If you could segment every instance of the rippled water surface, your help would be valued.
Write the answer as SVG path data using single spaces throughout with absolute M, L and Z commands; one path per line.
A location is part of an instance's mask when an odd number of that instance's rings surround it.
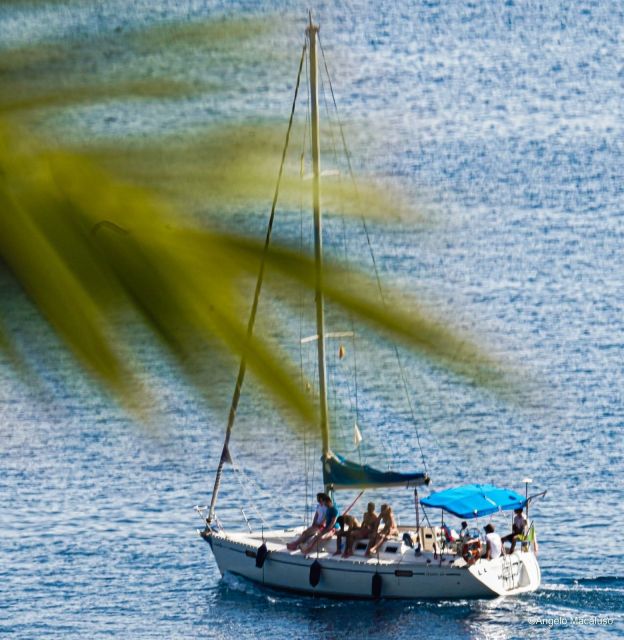
M 438 489 L 463 481 L 491 481 L 523 489 L 522 477 L 532 476 L 534 491 L 549 491 L 534 507 L 544 582 L 536 594 L 499 601 L 347 603 L 282 596 L 219 573 L 207 545 L 195 534 L 194 504 L 205 504 L 210 492 L 235 373 L 222 372 L 223 407 L 209 411 L 138 336 L 137 345 L 149 365 L 146 374 L 161 400 L 167 428 L 156 434 L 133 425 L 79 374 L 25 302 L 12 309 L 13 322 L 45 366 L 42 387 L 27 390 L 0 361 L 0 634 L 28 638 L 122 637 L 295 638 L 371 637 L 376 638 L 447 638 L 605 637 L 624 634 L 624 598 L 622 450 L 624 359 L 624 54 L 624 11 L 620 2 L 449 2 L 317 3 L 317 17 L 356 164 L 400 184 L 436 222 L 422 226 L 407 216 L 391 226 L 373 225 L 374 252 L 385 280 L 413 291 L 451 316 L 456 326 L 480 337 L 492 352 L 523 367 L 531 388 L 514 406 L 471 388 L 416 359 L 404 356 L 427 466 Z M 173 18 L 191 21 L 219 13 L 281 12 L 284 38 L 272 41 L 290 75 L 273 85 L 259 70 L 232 70 L 232 90 L 221 104 L 104 105 L 75 112 L 75 135 L 113 137 L 195 126 L 229 115 L 263 114 L 286 121 L 305 20 L 305 6 L 292 3 L 106 2 L 97 6 L 26 3 L 0 7 L 0 29 L 8 44 L 126 29 Z M 272 523 L 288 523 L 287 507 L 300 519 L 305 505 L 304 460 L 316 469 L 310 491 L 318 485 L 317 455 L 307 440 L 293 439 L 255 395 L 245 394 L 233 450 L 253 485 L 251 498 Z M 396 364 L 387 346 L 370 338 L 358 365 L 361 427 L 371 460 L 404 459 L 403 468 L 422 465 L 413 425 L 399 402 Z M 241 526 L 239 508 L 250 504 L 234 475 L 228 472 L 220 501 L 220 518 Z M 404 521 L 414 517 L 409 494 L 391 496 Z M 348 239 L 352 251 L 364 261 L 365 245 L 354 224 Z M 328 221 L 329 249 L 341 243 L 340 225 Z M 181 78 L 198 72 L 191 58 L 177 61 Z M 294 223 L 284 216 L 275 230 L 287 237 Z M 348 449 L 349 431 L 344 426 L 337 439 Z M 609 626 L 590 624 L 596 618 L 613 620 Z

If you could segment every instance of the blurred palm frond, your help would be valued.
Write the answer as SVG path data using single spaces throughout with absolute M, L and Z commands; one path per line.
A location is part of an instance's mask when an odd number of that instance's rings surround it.
M 254 62 L 254 38 L 268 31 L 268 22 L 245 19 L 186 25 L 156 24 L 138 32 L 105 32 L 100 37 L 20 46 L 0 51 L 0 75 L 5 89 L 0 102 L 0 268 L 8 269 L 80 363 L 132 411 L 143 405 L 146 392 L 140 385 L 131 339 L 122 326 L 129 318 L 148 328 L 199 389 L 205 389 L 204 369 L 245 355 L 250 370 L 267 390 L 307 423 L 316 409 L 297 383 L 294 365 L 282 351 L 259 336 L 247 342 L 248 289 L 255 278 L 263 251 L 262 242 L 244 237 L 237 229 L 211 229 L 208 214 L 231 209 L 235 205 L 269 201 L 283 145 L 283 128 L 261 121 L 221 124 L 183 135 L 159 136 L 134 146 L 118 140 L 105 144 L 91 140 L 79 147 L 46 119 L 46 112 L 115 99 L 157 98 L 184 99 L 196 91 L 210 94 L 220 87 L 181 78 L 164 63 L 162 73 L 136 63 L 126 65 L 129 47 L 144 57 L 163 47 L 204 47 L 207 55 L 221 55 L 218 64 L 246 65 Z M 362 292 L 375 291 L 375 280 L 330 262 L 325 267 L 325 294 L 347 312 L 469 379 L 492 386 L 500 367 L 469 341 L 465 341 L 413 303 L 388 311 L 377 297 Z M 388 216 L 404 205 L 385 190 L 366 186 L 358 192 L 348 182 L 327 180 L 322 193 L 327 206 L 359 214 L 365 202 L 367 212 Z M 267 258 L 281 279 L 312 292 L 316 286 L 313 259 L 295 253 L 290 247 L 274 245 Z M 285 174 L 280 200 L 286 207 L 300 204 L 302 196 L 301 158 L 296 154 L 287 158 L 294 170 Z M 21 358 L 9 330 L 0 328 L 0 350 L 17 364 Z M 190 214 L 188 202 L 201 203 L 204 216 L 198 222 Z M 0 303 L 0 322 L 7 302 Z

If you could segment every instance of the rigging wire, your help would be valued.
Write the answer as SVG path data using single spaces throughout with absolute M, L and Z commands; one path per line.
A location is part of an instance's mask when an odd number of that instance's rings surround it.
M 337 385 L 337 372 L 335 351 L 332 347 L 330 351 L 331 355 L 331 366 L 329 367 L 328 374 L 334 382 L 330 385 L 332 390 L 332 410 L 330 414 L 330 419 L 333 420 L 333 428 L 332 432 L 335 438 L 339 432 L 339 437 L 344 442 L 345 438 L 342 423 L 339 419 L 338 412 Z M 333 150 L 334 160 L 337 166 L 336 158 L 337 157 L 335 144 L 326 95 L 324 83 L 323 74 L 319 73 L 320 92 L 322 96 L 327 118 L 327 127 Z M 332 307 L 326 303 L 327 312 Z M 326 222 L 328 218 L 326 214 L 325 218 Z
M 267 523 L 257 505 L 257 492 L 254 496 L 250 496 L 247 484 L 250 484 L 249 478 L 244 473 L 238 466 L 236 463 L 232 462 L 232 467 L 236 479 L 239 483 L 247 502 L 251 505 L 251 509 L 253 510 L 263 526 L 266 527 Z
M 267 522 L 263 516 L 257 505 L 259 496 L 270 503 L 274 502 L 274 495 L 265 489 L 256 481 L 246 474 L 243 469 L 233 462 L 232 468 L 244 494 L 246 499 L 251 505 L 252 510 L 254 511 L 261 522 L 267 529 Z M 281 505 L 280 512 L 287 514 L 294 520 L 298 518 L 300 514 L 296 514 Z M 253 495 L 250 491 L 250 486 L 253 490 Z
M 333 100 L 334 110 L 341 134 L 344 154 L 349 164 L 350 177 L 357 195 L 357 185 L 349 162 L 350 156 L 346 145 L 346 141 L 340 120 L 336 101 L 327 64 L 319 37 L 319 42 L 323 59 L 325 71 Z M 321 89 L 329 128 L 329 136 L 335 164 L 339 167 L 337 148 L 328 101 L 322 72 L 320 78 Z M 392 437 L 380 440 L 388 469 L 391 467 L 391 461 L 397 459 L 398 453 L 394 446 Z M 345 253 L 345 262 L 348 262 L 346 247 L 346 226 L 344 212 L 341 216 L 343 233 L 343 241 Z M 340 187 L 339 194 L 341 212 L 342 210 L 342 174 L 339 170 L 338 176 Z M 353 336 L 353 345 L 355 350 L 355 331 L 353 317 L 349 312 Z M 370 239 L 368 243 L 375 270 L 376 266 Z M 351 276 L 347 271 L 347 287 L 352 281 Z M 358 455 L 360 463 L 362 462 L 361 450 L 358 446 Z M 351 391 L 349 387 L 349 397 L 351 401 Z M 355 378 L 357 383 L 357 371 L 355 371 Z M 412 411 L 412 420 L 415 421 Z M 362 223 L 365 225 L 364 217 Z M 357 416 L 355 421 L 357 425 Z
M 307 39 L 303 45 L 289 121 L 276 184 L 263 250 L 260 266 L 255 288 L 253 301 L 247 326 L 246 343 L 252 338 L 266 264 L 266 259 L 269 248 L 283 171 L 291 133 L 299 90 L 302 70 L 307 48 Z M 209 524 L 213 518 L 224 466 L 227 462 L 232 463 L 232 459 L 229 450 L 229 443 L 236 415 L 242 387 L 245 378 L 247 362 L 244 344 L 243 350 L 231 403 L 221 456 L 218 464 L 207 520 Z
M 341 219 L 344 262 L 348 264 L 348 257 L 347 238 L 345 218 L 343 210 L 343 182 L 342 173 L 338 157 L 337 146 L 334 134 L 332 119 L 325 89 L 325 85 L 323 74 L 319 74 L 321 89 L 328 125 L 329 135 L 334 162 L 338 173 L 339 191 L 338 189 L 340 218 Z M 352 393 L 348 375 L 346 378 L 347 392 L 354 425 L 358 425 L 359 419 L 358 390 L 357 367 L 357 358 L 355 332 L 353 316 L 352 312 L 347 312 L 351 328 L 354 365 L 353 366 L 354 388 L 354 393 Z M 357 445 L 357 451 L 360 464 L 362 463 L 361 447 Z M 352 279 L 348 270 L 345 277 L 349 284 Z M 328 81 L 331 83 L 327 70 L 326 64 L 325 69 Z
M 356 196 L 359 199 L 358 191 L 350 155 L 346 141 L 342 124 L 338 112 L 338 108 L 325 55 L 323 46 L 319 34 L 319 44 L 324 65 L 336 114 L 350 176 L 355 190 Z M 420 452 L 425 472 L 428 473 L 426 461 L 420 438 L 419 430 L 417 424 L 414 407 L 411 399 L 404 368 L 401 361 L 399 351 L 396 343 L 392 341 L 407 401 L 415 428 L 418 447 Z M 373 265 L 378 290 L 384 309 L 387 309 L 387 304 L 384 296 L 378 269 L 367 225 L 364 216 L 361 214 L 361 219 Z

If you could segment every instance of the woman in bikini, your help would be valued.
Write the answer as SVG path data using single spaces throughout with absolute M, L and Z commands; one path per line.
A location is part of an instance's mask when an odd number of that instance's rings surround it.
M 369 546 L 364 555 L 369 556 L 377 552 L 383 543 L 390 537 L 398 535 L 398 530 L 391 507 L 385 503 L 381 508 L 379 516 L 377 520 L 377 524 L 369 540 Z M 379 531 L 378 528 L 380 523 L 383 523 L 383 527 Z

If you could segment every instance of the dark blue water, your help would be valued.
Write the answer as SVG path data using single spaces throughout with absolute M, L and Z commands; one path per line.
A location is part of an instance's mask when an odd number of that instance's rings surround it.
M 622 108 L 624 98 L 623 11 L 620 2 L 453 2 L 317 3 L 316 12 L 355 163 L 407 192 L 423 216 L 404 215 L 390 226 L 373 224 L 373 246 L 385 281 L 420 298 L 515 368 L 525 383 L 514 404 L 468 386 L 418 358 L 403 354 L 427 466 L 437 489 L 465 481 L 493 481 L 523 490 L 522 477 L 533 477 L 532 491 L 548 490 L 547 498 L 534 506 L 544 584 L 537 593 L 510 600 L 360 604 L 284 597 L 231 578 L 221 579 L 207 546 L 194 532 L 201 523 L 191 508 L 208 499 L 234 377 L 225 370 L 217 391 L 223 405 L 208 410 L 147 341 L 137 336 L 137 350 L 161 405 L 162 425 L 152 430 L 136 426 L 83 378 L 24 301 L 11 308 L 11 321 L 42 371 L 42 387 L 26 389 L 4 361 L 0 366 L 0 634 L 28 638 L 87 637 L 330 638 L 343 636 L 460 638 L 601 637 L 623 635 L 624 568 L 621 535 L 624 530 L 621 437 L 624 420 L 624 144 Z M 189 128 L 231 114 L 244 117 L 259 112 L 286 122 L 306 10 L 295 3 L 127 3 L 108 1 L 92 7 L 40 3 L 0 8 L 1 41 L 7 44 L 133 28 L 171 18 L 191 21 L 223 12 L 246 13 L 277 9 L 283 16 L 269 44 L 283 78 L 252 69 L 232 70 L 227 98 L 213 103 L 116 103 L 75 110 L 70 123 L 58 121 L 77 137 L 112 137 Z M 309 436 L 296 438 L 253 392 L 245 394 L 233 450 L 247 474 L 248 501 L 234 473 L 227 473 L 218 511 L 223 520 L 241 526 L 240 509 L 255 501 L 268 519 L 287 522 L 286 507 L 300 519 L 305 507 L 305 464 L 311 492 L 318 486 L 317 454 Z M 404 468 L 422 465 L 414 427 L 404 404 L 391 347 L 365 334 L 358 368 L 363 454 L 372 461 L 400 460 Z M 191 52 L 166 54 L 162 57 L 180 80 L 199 73 Z M 349 222 L 348 249 L 365 265 L 367 257 L 360 227 Z M 405 521 L 413 517 L 410 495 L 390 496 Z M 293 318 L 284 318 L 284 329 L 272 327 L 276 341 L 299 330 Z M 338 250 L 341 225 L 329 220 L 327 245 Z M 349 453 L 350 424 L 346 417 L 335 436 Z M 283 215 L 275 232 L 288 239 L 296 219 Z M 335 355 L 329 359 L 332 376 L 339 376 Z

